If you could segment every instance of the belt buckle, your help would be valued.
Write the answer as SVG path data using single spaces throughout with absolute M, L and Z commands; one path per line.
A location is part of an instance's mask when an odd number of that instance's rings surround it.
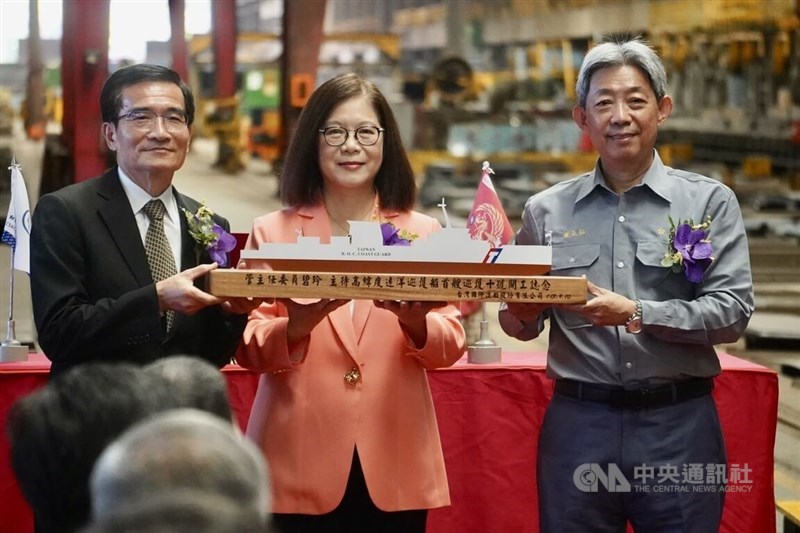
M 649 407 L 652 402 L 652 398 L 651 395 L 653 391 L 650 387 L 643 387 L 638 389 L 626 390 L 622 395 L 621 407 L 632 409 L 643 409 Z

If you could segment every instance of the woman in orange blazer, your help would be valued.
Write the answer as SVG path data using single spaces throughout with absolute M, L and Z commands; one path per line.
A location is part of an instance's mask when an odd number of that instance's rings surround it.
M 282 532 L 329 532 L 358 530 L 424 532 L 428 509 L 449 505 L 450 501 L 440 441 L 426 370 L 452 365 L 465 351 L 465 336 L 456 307 L 442 302 L 419 302 L 326 300 L 304 305 L 285 298 L 263 305 L 251 313 L 238 359 L 242 366 L 262 373 L 246 434 L 262 448 L 270 465 L 275 526 Z M 395 119 L 385 98 L 373 84 L 356 75 L 346 73 L 324 83 L 312 95 L 301 116 L 285 162 L 280 194 L 287 208 L 256 219 L 246 247 L 255 250 L 262 242 L 294 242 L 298 235 L 317 236 L 326 244 L 332 235 L 348 235 L 348 220 L 376 220 L 422 238 L 441 228 L 437 220 L 411 210 L 416 196 L 414 176 L 403 148 Z

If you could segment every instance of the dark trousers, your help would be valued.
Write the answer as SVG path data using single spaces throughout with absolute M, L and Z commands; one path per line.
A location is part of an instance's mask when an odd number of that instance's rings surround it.
M 286 514 L 273 514 L 273 527 L 279 533 L 344 533 L 365 532 L 388 533 L 424 533 L 426 529 L 427 509 L 390 512 L 383 511 L 376 507 L 370 498 L 358 456 L 355 452 L 353 462 L 344 497 L 341 503 L 332 512 L 320 515 Z
M 555 394 L 546 412 L 539 440 L 537 471 L 541 533 L 624 533 L 627 520 L 637 533 L 715 533 L 719 530 L 724 500 L 725 475 L 713 475 L 717 465 L 726 466 L 726 454 L 716 407 L 710 394 L 664 407 L 645 409 L 620 408 L 590 401 L 582 401 Z M 701 482 L 689 482 L 684 476 L 693 470 L 703 477 Z

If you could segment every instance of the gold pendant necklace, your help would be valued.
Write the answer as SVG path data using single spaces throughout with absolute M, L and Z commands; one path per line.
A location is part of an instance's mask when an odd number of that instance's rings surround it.
M 330 212 L 327 208 L 327 206 L 325 206 L 325 208 L 329 218 L 340 228 L 346 233 L 344 234 L 349 234 L 349 227 L 347 227 L 337 220 Z
M 354 220 L 365 220 L 368 215 L 371 215 L 371 219 L 378 219 L 379 212 L 378 201 L 378 197 L 376 192 L 375 200 L 369 211 Z M 331 213 L 327 206 L 327 203 L 323 202 L 324 208 L 330 220 L 334 222 L 339 228 L 345 232 L 345 234 L 349 234 L 349 224 L 346 226 L 335 217 Z

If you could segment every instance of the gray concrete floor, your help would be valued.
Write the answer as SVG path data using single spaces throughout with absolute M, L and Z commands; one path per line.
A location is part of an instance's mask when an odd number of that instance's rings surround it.
M 253 218 L 278 208 L 280 204 L 276 196 L 277 180 L 266 163 L 256 160 L 249 160 L 244 171 L 234 175 L 228 175 L 212 167 L 216 157 L 216 142 L 206 139 L 195 139 L 185 165 L 177 174 L 174 183 L 178 190 L 199 200 L 205 200 L 209 207 L 227 218 L 234 232 L 249 232 Z M 780 374 L 780 402 L 775 454 L 775 492 L 778 499 L 800 499 L 800 380 Z M 23 140 L 18 130 L 12 142 L 14 154 L 21 165 L 33 206 L 38 195 L 41 178 L 42 143 Z M 15 293 L 14 315 L 18 340 L 25 342 L 35 342 L 35 333 L 32 318 L 28 275 L 14 271 Z M 800 351 L 751 351 L 741 342 L 720 348 L 777 370 L 784 364 L 790 364 L 800 368 Z M 496 317 L 497 304 L 486 304 L 486 318 L 489 324 L 489 336 L 506 351 L 546 350 L 546 334 L 534 342 L 522 343 L 504 335 L 497 324 Z M 10 278 L 9 247 L 0 245 L 0 321 L 3 325 L 0 331 L 5 339 L 8 307 L 8 287 Z M 8 187 L 0 187 L 0 215 L 4 216 L 8 206 Z M 781 519 L 777 530 L 782 532 Z M 0 162 L 4 168 L 7 162 Z

